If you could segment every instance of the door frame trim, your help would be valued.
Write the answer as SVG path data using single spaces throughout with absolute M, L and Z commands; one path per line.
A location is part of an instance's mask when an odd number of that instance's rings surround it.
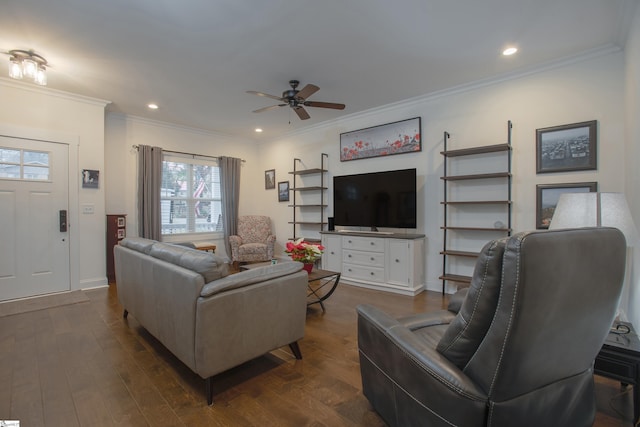
M 64 144 L 68 145 L 68 192 L 69 214 L 68 218 L 69 230 L 69 270 L 70 290 L 76 290 L 80 289 L 79 276 L 79 244 L 76 231 L 79 231 L 79 195 L 78 191 L 79 179 L 78 174 L 73 172 L 78 170 L 79 136 L 68 133 L 46 129 L 24 127 L 0 123 L 0 136 L 13 138 L 35 140 L 52 143 Z

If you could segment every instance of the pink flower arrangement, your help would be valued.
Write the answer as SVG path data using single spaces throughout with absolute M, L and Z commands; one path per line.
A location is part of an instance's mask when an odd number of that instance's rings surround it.
M 305 242 L 302 237 L 294 242 L 287 242 L 285 252 L 289 254 L 293 261 L 298 261 L 306 264 L 315 262 L 321 255 L 325 249 L 323 245 Z

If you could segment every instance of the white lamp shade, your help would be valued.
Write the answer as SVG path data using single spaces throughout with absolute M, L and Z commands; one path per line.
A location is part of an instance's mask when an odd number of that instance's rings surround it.
M 548 229 L 572 228 L 606 226 L 618 228 L 625 236 L 628 246 L 634 246 L 638 236 L 632 217 L 623 193 L 591 193 L 565 193 L 561 195 L 557 204 L 550 224 Z

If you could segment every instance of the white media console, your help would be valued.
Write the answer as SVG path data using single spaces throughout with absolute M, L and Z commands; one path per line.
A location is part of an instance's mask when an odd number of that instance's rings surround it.
M 415 295 L 425 290 L 425 269 L 424 248 L 425 236 L 421 234 L 376 233 L 364 232 L 321 232 L 322 244 L 325 248 L 322 258 L 322 269 L 341 272 L 341 282 L 358 286 L 387 291 L 408 295 Z

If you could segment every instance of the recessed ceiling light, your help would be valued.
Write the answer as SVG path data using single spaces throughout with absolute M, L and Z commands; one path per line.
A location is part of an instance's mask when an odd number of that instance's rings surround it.
M 261 128 L 257 128 L 256 127 L 255 132 L 259 133 L 263 132 L 263 129 Z
M 157 104 L 151 103 L 147 105 L 149 109 L 156 110 L 159 108 Z
M 515 47 L 511 47 L 507 48 L 501 53 L 505 56 L 509 56 L 514 54 L 519 50 Z

